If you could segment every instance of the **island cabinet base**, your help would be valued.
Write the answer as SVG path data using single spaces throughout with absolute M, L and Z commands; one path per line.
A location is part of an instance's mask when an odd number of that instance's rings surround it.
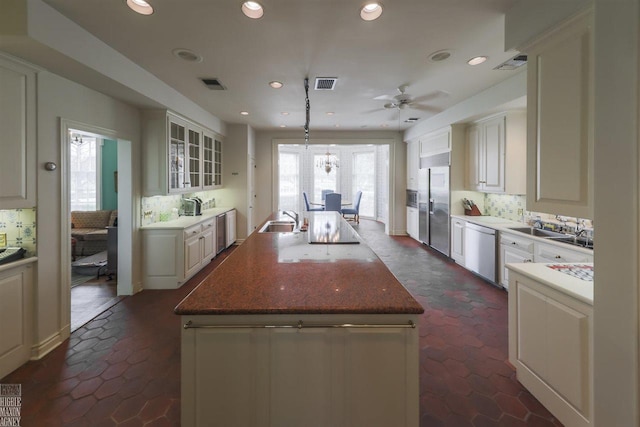
M 419 423 L 419 372 L 417 315 L 290 315 L 219 315 L 181 316 L 186 326 L 182 333 L 182 427 L 196 426 L 351 427 L 359 426 L 376 427 L 417 427 Z M 406 327 L 411 321 L 416 327 Z

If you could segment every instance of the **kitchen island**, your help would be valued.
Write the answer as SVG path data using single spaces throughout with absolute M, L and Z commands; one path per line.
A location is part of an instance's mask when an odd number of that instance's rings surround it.
M 557 418 L 566 426 L 593 426 L 593 298 L 594 292 L 593 263 L 510 263 L 505 266 L 510 270 L 509 277 L 509 360 L 516 369 L 517 379 Z
M 254 233 L 176 307 L 175 313 L 182 316 L 182 426 L 192 426 L 415 426 L 419 425 L 418 316 L 424 310 L 337 212 L 306 212 L 310 220 L 308 232 Z

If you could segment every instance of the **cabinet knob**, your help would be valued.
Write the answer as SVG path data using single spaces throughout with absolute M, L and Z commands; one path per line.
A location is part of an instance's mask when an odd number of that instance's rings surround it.
M 533 261 L 530 259 L 525 259 L 524 261 L 525 263 L 529 263 Z
M 516 242 L 512 242 L 512 245 L 517 245 L 517 243 Z
M 556 259 L 560 259 L 563 258 L 559 255 L 556 255 L 555 257 Z

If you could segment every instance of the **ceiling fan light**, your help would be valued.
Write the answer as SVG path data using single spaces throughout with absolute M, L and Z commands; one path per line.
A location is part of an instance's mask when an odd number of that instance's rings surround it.
M 369 2 L 364 5 L 361 9 L 360 14 L 361 18 L 366 21 L 372 21 L 380 17 L 382 13 L 383 9 L 381 4 L 376 2 Z
M 468 64 L 474 66 L 474 65 L 478 65 L 483 63 L 489 58 L 485 56 L 478 56 L 473 58 L 472 58 L 467 61 Z
M 283 87 L 283 83 L 278 81 L 271 81 L 269 84 L 272 88 L 277 89 L 279 89 Z
M 258 19 L 262 17 L 264 13 L 264 9 L 260 3 L 253 1 L 245 1 L 242 5 L 241 9 L 244 15 L 252 19 Z
M 126 0 L 126 3 L 129 8 L 138 13 L 144 15 L 149 15 L 153 14 L 154 10 L 150 4 L 144 0 Z

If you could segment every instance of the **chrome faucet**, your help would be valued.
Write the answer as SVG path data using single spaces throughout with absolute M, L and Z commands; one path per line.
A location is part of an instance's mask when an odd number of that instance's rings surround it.
M 283 210 L 282 213 L 287 216 L 295 220 L 295 226 L 296 228 L 299 224 L 299 214 L 294 211 L 290 211 L 293 212 L 293 215 L 287 211 Z
M 585 233 L 586 231 L 586 226 L 585 221 L 584 219 L 576 218 L 576 228 L 575 235 L 578 236 L 579 236 Z

